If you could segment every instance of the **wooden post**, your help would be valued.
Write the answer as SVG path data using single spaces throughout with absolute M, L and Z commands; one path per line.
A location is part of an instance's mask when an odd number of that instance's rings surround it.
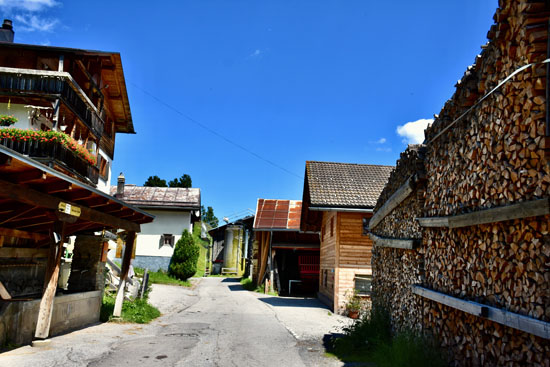
M 60 262 L 63 251 L 63 245 L 64 241 L 66 224 L 63 221 L 60 232 L 61 239 L 56 243 L 54 239 L 50 246 L 50 250 L 48 258 L 43 295 L 40 304 L 36 329 L 35 334 L 35 338 L 40 339 L 46 339 L 49 335 L 50 326 L 53 309 L 54 300 L 57 287 L 60 267 Z
M 136 236 L 136 232 L 132 231 L 127 232 L 126 242 L 121 269 L 120 276 L 120 280 L 118 288 L 113 315 L 115 317 L 119 317 L 121 316 L 124 293 L 125 281 L 127 277 L 131 260 Z

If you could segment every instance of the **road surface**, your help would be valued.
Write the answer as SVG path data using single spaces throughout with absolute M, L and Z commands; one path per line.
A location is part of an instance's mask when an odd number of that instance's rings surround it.
M 42 367 L 65 366 L 232 366 L 238 367 L 255 366 L 343 366 L 340 361 L 324 356 L 323 336 L 338 331 L 347 322 L 346 318 L 332 314 L 315 299 L 285 298 L 262 295 L 244 290 L 237 280 L 229 278 L 202 278 L 193 290 L 181 287 L 154 285 L 150 300 L 164 313 L 160 318 L 147 325 L 105 323 L 64 335 L 52 338 L 49 345 L 41 348 L 23 347 L 0 355 L 0 366 L 38 366 Z

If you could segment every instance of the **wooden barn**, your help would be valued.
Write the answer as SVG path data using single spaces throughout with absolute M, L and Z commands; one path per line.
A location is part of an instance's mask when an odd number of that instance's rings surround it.
M 253 228 L 255 232 L 253 251 L 253 280 L 258 284 L 263 284 L 266 280 L 272 289 L 276 289 L 279 294 L 314 294 L 317 290 L 319 271 L 319 238 L 318 233 L 311 232 L 307 233 L 300 231 L 300 221 L 302 202 L 297 200 L 278 200 L 258 199 L 255 219 Z
M 345 310 L 346 293 L 355 290 L 361 295 L 370 296 L 370 284 L 372 276 L 371 260 L 372 242 L 368 236 L 367 228 L 373 209 L 393 167 L 389 166 L 308 161 L 306 167 L 300 230 L 310 232 L 320 232 L 320 261 L 319 298 L 336 312 L 341 313 Z

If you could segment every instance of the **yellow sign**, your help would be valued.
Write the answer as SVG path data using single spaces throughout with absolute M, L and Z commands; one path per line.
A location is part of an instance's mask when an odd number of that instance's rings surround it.
M 81 214 L 81 208 L 75 206 L 68 203 L 60 202 L 58 208 L 59 212 L 61 212 L 72 216 L 79 217 Z

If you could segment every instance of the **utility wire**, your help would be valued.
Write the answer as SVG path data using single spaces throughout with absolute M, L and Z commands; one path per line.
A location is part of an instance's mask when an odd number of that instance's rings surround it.
M 189 121 L 195 124 L 214 135 L 232 145 L 255 157 L 260 160 L 273 166 L 281 170 L 290 175 L 294 176 L 299 179 L 303 181 L 303 177 L 264 157 L 260 155 L 238 143 L 228 138 L 214 130 L 208 126 L 182 112 L 175 107 L 164 101 L 132 82 L 128 81 L 131 85 L 156 101 L 160 104 L 173 111 Z

